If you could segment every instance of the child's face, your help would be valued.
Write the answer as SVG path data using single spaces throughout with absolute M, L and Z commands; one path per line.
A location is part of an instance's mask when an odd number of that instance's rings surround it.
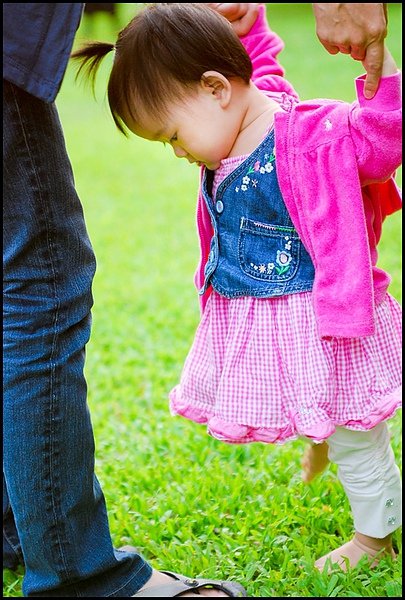
M 239 126 L 233 114 L 225 108 L 214 92 L 200 86 L 195 94 L 191 95 L 185 100 L 180 100 L 171 106 L 163 122 L 156 118 L 148 118 L 142 119 L 142 124 L 131 124 L 130 119 L 125 123 L 133 133 L 145 139 L 167 143 L 171 145 L 175 154 L 178 158 L 186 158 L 190 163 L 194 163 L 200 166 L 204 165 L 212 171 L 218 168 L 222 159 L 226 158 L 231 150 L 239 130 Z

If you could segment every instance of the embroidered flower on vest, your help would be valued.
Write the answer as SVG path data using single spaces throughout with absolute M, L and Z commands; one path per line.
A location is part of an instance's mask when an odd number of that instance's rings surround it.
M 251 175 L 255 174 L 256 175 L 260 174 L 262 175 L 270 173 L 273 171 L 274 167 L 272 163 L 275 159 L 275 150 L 274 147 L 270 156 L 268 153 L 264 154 L 264 158 L 263 162 L 257 160 L 254 165 L 249 167 L 246 173 L 242 178 L 242 183 L 236 186 L 235 189 L 236 192 L 243 191 L 243 192 L 247 191 L 250 185 L 253 187 L 257 187 L 258 183 L 258 179 L 252 179 Z

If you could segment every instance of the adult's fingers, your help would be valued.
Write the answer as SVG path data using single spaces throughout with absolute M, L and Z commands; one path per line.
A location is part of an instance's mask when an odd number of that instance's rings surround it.
M 252 4 L 252 3 L 248 6 L 250 7 L 247 11 L 244 16 L 237 20 L 232 23 L 233 28 L 237 35 L 241 37 L 245 35 L 250 31 L 256 20 L 258 15 L 259 9 L 259 4 Z
M 356 45 L 352 44 L 350 53 L 352 58 L 359 61 L 364 61 L 366 54 L 366 48 L 363 46 Z
M 338 47 L 335 45 L 321 39 L 320 40 L 321 43 L 327 51 L 329 53 L 333 55 L 335 55 L 339 53 L 340 51 L 339 47 Z
M 240 18 L 245 12 L 245 10 L 242 3 L 204 3 L 208 6 L 212 8 L 228 19 L 230 21 Z
M 365 81 L 364 92 L 364 96 L 370 100 L 376 93 L 382 73 L 384 54 L 384 43 L 380 41 L 377 41 L 370 44 L 367 48 L 365 57 L 363 61 L 363 65 L 367 73 Z
M 237 35 L 241 36 L 245 35 L 249 32 L 257 18 L 259 10 L 260 3 L 205 3 L 223 16 L 228 19 Z

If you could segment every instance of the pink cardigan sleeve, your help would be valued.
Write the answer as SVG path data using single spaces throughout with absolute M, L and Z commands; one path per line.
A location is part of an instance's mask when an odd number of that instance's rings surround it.
M 269 26 L 267 20 L 266 6 L 262 4 L 259 8 L 259 12 L 258 17 L 248 34 L 240 38 L 252 62 L 253 70 L 252 81 L 258 88 L 265 92 L 269 92 L 274 95 L 287 94 L 298 98 L 293 86 L 284 78 L 285 71 L 277 59 L 278 54 L 284 49 L 284 43 L 281 39 Z
M 387 180 L 402 162 L 402 107 L 401 84 L 401 74 L 398 70 L 397 73 L 381 78 L 379 88 L 373 99 L 367 100 L 364 96 L 364 90 L 365 76 L 358 77 L 355 81 L 358 100 L 353 104 L 349 115 L 350 131 L 356 150 L 357 161 L 360 180 L 363 186 L 370 183 L 383 182 Z

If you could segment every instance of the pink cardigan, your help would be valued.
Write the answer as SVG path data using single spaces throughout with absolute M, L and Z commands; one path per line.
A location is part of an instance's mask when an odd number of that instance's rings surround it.
M 258 18 L 249 34 L 241 39 L 252 60 L 254 72 L 252 80 L 258 88 L 278 101 L 284 110 L 275 115 L 275 147 L 279 185 L 292 220 L 315 266 L 313 302 L 320 337 L 360 337 L 374 334 L 374 306 L 382 301 L 391 280 L 389 275 L 377 267 L 377 247 L 385 217 L 402 208 L 400 193 L 393 176 L 402 159 L 402 122 L 401 73 L 382 78 L 378 91 L 372 100 L 366 100 L 363 95 L 364 75 L 356 79 L 357 101 L 351 104 L 336 100 L 321 99 L 299 102 L 294 89 L 282 76 L 284 72 L 274 57 L 283 47 L 281 40 L 268 28 L 263 5 Z M 196 288 L 201 289 L 204 279 L 204 266 L 207 259 L 212 232 L 210 218 L 200 192 L 197 207 L 197 228 L 199 233 L 201 257 L 195 276 Z M 200 297 L 203 310 L 211 289 Z

